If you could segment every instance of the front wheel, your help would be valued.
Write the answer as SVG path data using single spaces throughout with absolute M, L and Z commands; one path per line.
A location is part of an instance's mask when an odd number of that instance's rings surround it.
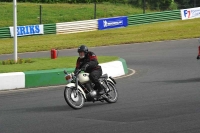
M 64 96 L 65 100 L 69 106 L 75 109 L 80 109 L 83 107 L 85 100 L 84 102 L 84 98 L 82 94 L 78 91 L 76 91 L 76 90 L 73 86 L 73 88 L 66 87 L 64 92 Z
M 109 81 L 106 82 L 108 82 L 109 92 L 106 93 L 107 98 L 105 100 L 106 102 L 111 103 L 115 103 L 117 101 L 118 97 L 118 93 L 116 88 L 115 85 L 112 85 L 114 84 Z

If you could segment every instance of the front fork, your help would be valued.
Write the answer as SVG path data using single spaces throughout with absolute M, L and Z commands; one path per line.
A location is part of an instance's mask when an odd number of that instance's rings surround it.
M 75 84 L 75 88 L 77 88 L 73 91 L 76 91 L 74 93 L 75 99 L 77 97 L 78 93 L 78 79 L 76 78 Z

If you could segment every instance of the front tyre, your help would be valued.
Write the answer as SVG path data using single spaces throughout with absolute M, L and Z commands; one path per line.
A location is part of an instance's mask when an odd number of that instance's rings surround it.
M 118 93 L 116 88 L 115 85 L 112 85 L 114 84 L 109 81 L 106 82 L 108 82 L 108 86 L 110 90 L 108 90 L 110 91 L 106 93 L 107 98 L 105 100 L 106 102 L 111 103 L 115 103 L 118 99 Z
M 74 109 L 81 109 L 83 107 L 85 100 L 84 102 L 84 98 L 82 94 L 73 87 L 72 88 L 66 87 L 64 91 L 64 95 L 65 101 L 66 101 L 68 105 Z

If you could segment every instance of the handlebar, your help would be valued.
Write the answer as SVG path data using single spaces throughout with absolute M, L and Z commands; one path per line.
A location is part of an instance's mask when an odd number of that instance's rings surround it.
M 77 75 L 82 71 L 82 69 L 78 69 L 74 75 L 78 76 Z M 69 73 L 65 70 L 64 69 L 64 74 L 68 75 L 67 74 Z
M 82 71 L 82 70 L 83 69 L 78 69 L 76 73 L 74 74 L 77 75 Z
M 65 72 L 63 73 L 68 74 L 66 70 L 63 71 Z

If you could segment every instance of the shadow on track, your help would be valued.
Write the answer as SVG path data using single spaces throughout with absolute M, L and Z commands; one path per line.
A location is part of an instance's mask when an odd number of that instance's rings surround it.
M 160 81 L 156 81 L 156 82 L 160 82 L 173 83 L 189 83 L 200 82 L 200 78 L 190 78 L 190 79 L 176 80 Z
M 53 106 L 39 107 L 27 108 L 26 107 L 25 112 L 54 112 L 67 111 L 71 111 L 72 110 L 69 106 L 65 105 L 62 105 L 58 106 Z
M 40 113 L 49 112 L 59 112 L 66 111 L 70 111 L 74 110 L 72 109 L 67 105 L 62 105 L 58 106 L 53 106 L 39 107 L 23 108 L 14 109 L 4 110 L 0 110 L 0 112 L 5 114 L 14 113 L 28 113 L 35 112 L 33 113 L 37 112 L 39 113 L 42 112 Z
M 141 82 L 144 83 L 191 83 L 200 82 L 200 78 L 191 78 L 189 79 L 175 80 L 169 80 L 163 81 L 159 81 L 145 82 Z

